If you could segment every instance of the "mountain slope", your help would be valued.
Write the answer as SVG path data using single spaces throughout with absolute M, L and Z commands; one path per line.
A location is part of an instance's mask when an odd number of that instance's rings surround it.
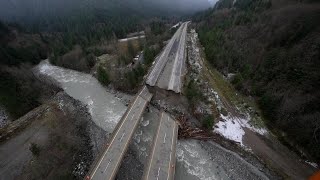
M 320 90 L 320 68 L 319 64 L 320 54 L 320 4 L 316 2 L 310 3 L 291 0 L 274 1 L 264 0 L 236 0 L 219 0 L 214 10 L 210 10 L 193 17 L 197 21 L 200 40 L 205 48 L 206 55 L 211 64 L 226 75 L 231 72 L 236 74 L 232 81 L 235 87 L 245 94 L 255 97 L 261 107 L 270 127 L 291 145 L 320 160 Z

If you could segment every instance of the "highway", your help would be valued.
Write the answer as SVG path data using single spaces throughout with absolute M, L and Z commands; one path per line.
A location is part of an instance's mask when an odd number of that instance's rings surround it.
M 182 71 L 185 64 L 185 58 L 186 60 L 185 53 L 186 38 L 187 30 L 187 23 L 183 28 L 182 33 L 179 44 L 178 52 L 176 54 L 174 64 L 172 70 L 171 76 L 168 89 L 177 92 L 181 92 L 181 84 Z
M 175 165 L 176 159 L 175 155 L 176 151 L 176 144 L 178 133 L 178 125 L 166 112 L 162 112 L 157 132 L 153 140 L 154 144 L 153 143 L 152 151 L 148 163 L 145 167 L 143 178 L 145 180 L 174 180 Z
M 180 33 L 181 29 L 181 26 L 170 40 L 168 44 L 167 44 L 165 48 L 162 52 L 160 56 L 156 59 L 156 63 L 148 77 L 146 81 L 146 83 L 150 85 L 151 86 L 155 86 L 162 71 L 167 62 L 169 53 L 172 48 L 173 45 Z
M 185 51 L 186 41 L 187 27 L 189 22 L 184 22 L 179 28 L 164 49 L 159 57 L 156 59 L 156 63 L 148 77 L 146 83 L 151 86 L 156 86 L 167 90 L 171 90 L 177 93 L 181 92 L 182 83 L 181 79 L 183 75 L 183 71 L 185 68 Z
M 146 86 L 144 86 L 130 106 L 116 127 L 109 144 L 106 147 L 99 159 L 94 165 L 87 178 L 85 179 L 100 180 L 111 180 L 115 178 L 119 167 L 129 145 L 131 139 L 142 115 L 148 103 L 150 102 L 152 95 L 148 90 Z M 188 22 L 182 23 L 182 24 L 161 53 L 156 60 L 156 62 L 151 71 L 148 75 L 146 80 L 146 84 L 168 90 L 171 90 L 177 93 L 181 92 L 182 83 L 181 79 L 185 65 L 185 48 Z M 159 121 L 159 125 L 157 133 L 154 139 L 154 143 L 149 162 L 144 173 L 144 179 L 173 179 L 175 167 L 175 156 L 178 127 L 177 123 L 167 114 L 163 112 Z
M 106 148 L 99 160 L 93 167 L 95 167 L 89 172 L 90 176 L 86 179 L 99 180 L 111 180 L 115 178 L 118 169 L 123 158 L 125 154 L 131 139 L 141 117 L 148 103 L 151 99 L 152 95 L 145 86 L 144 86 L 130 106 L 118 124 L 109 143 Z

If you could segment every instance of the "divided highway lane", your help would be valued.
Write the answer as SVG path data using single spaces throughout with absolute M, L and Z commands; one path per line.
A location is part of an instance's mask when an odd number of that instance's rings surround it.
M 176 58 L 178 51 L 179 53 L 180 44 L 183 30 L 186 24 L 184 23 L 183 23 L 180 28 L 179 34 L 177 38 L 175 40 L 173 45 L 167 58 L 167 62 L 164 67 L 160 75 L 156 84 L 156 86 L 162 89 L 170 90 L 169 89 L 169 82 L 171 78 L 172 73 L 175 62 L 175 56 Z
M 177 93 L 181 92 L 182 83 L 181 80 L 183 71 L 185 68 L 185 47 L 186 43 L 187 27 L 190 22 L 185 22 L 181 24 L 181 25 L 161 54 L 159 58 L 157 59 L 156 63 L 148 77 L 146 83 L 151 86 L 156 86 L 160 88 L 173 91 Z
M 96 180 L 111 180 L 115 178 L 117 172 L 121 162 L 124 156 L 134 132 L 143 113 L 148 103 L 151 99 L 152 95 L 145 86 L 144 86 L 130 106 L 122 118 L 114 132 L 111 141 L 97 163 L 94 168 L 90 173 L 89 179 Z
M 154 144 L 153 143 L 152 151 L 148 163 L 145 167 L 143 178 L 145 180 L 174 180 L 175 165 L 176 159 L 175 155 L 176 151 L 176 144 L 178 132 L 178 125 L 166 112 L 162 112 L 156 136 L 153 140 Z
M 186 60 L 185 53 L 185 48 L 186 41 L 187 27 L 189 22 L 187 22 L 183 28 L 180 39 L 179 45 L 175 58 L 174 64 L 172 70 L 171 76 L 168 87 L 168 90 L 172 90 L 177 93 L 180 93 L 181 91 L 182 82 L 181 81 L 182 75 L 182 71 L 184 67 L 185 63 L 185 58 Z
M 155 86 L 159 78 L 159 77 L 163 70 L 168 60 L 168 57 L 174 43 L 177 39 L 179 39 L 182 29 L 183 26 L 181 24 L 181 26 L 176 32 L 164 49 L 161 54 L 158 58 L 154 67 L 153 68 L 146 81 L 147 84 L 151 86 Z

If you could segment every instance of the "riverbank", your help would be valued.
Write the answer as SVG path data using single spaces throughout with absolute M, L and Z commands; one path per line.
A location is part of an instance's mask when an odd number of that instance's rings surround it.
M 81 103 L 62 92 L 60 92 L 49 101 L 26 114 L 26 115 L 15 121 L 7 128 L 10 132 L 5 139 L 1 141 L 0 147 L 1 173 L 3 179 L 59 179 L 63 177 L 67 178 L 82 179 L 94 159 L 100 151 L 102 146 L 106 139 L 104 131 L 93 123 L 86 107 Z
M 177 148 L 177 163 L 175 179 L 231 179 L 235 177 L 239 177 L 239 179 L 281 179 L 281 177 L 263 163 L 253 154 L 230 140 L 225 139 L 222 135 L 216 142 L 209 141 L 179 140 Z M 49 77 L 56 81 L 63 90 L 73 98 L 87 106 L 87 113 L 91 118 L 92 123 L 100 130 L 98 134 L 90 135 L 92 139 L 96 139 L 96 146 L 93 146 L 93 150 L 97 152 L 101 151 L 109 136 L 125 111 L 129 103 L 133 96 L 101 86 L 99 82 L 91 75 L 50 65 L 48 62 L 42 62 L 38 67 L 39 72 L 44 76 Z M 122 163 L 117 176 L 118 179 L 135 179 L 142 176 L 144 164 L 149 153 L 158 120 L 159 109 L 163 109 L 169 112 L 175 117 L 183 114 L 188 115 L 193 126 L 200 126 L 201 124 L 192 114 L 188 108 L 188 100 L 183 96 L 169 92 L 162 92 L 156 89 L 149 89 L 152 91 L 157 92 L 151 104 L 145 113 L 130 145 L 127 153 Z M 77 166 L 79 171 L 75 171 L 82 176 L 88 167 L 86 163 L 78 162 Z M 96 154 L 92 153 L 93 158 Z
M 152 104 L 144 114 L 140 124 L 135 133 L 134 138 L 130 145 L 125 158 L 122 163 L 118 173 L 118 179 L 126 178 L 131 179 L 135 179 L 142 175 L 145 162 L 150 152 L 155 131 L 158 121 L 159 108 L 166 109 L 170 111 L 170 107 L 180 103 L 187 105 L 186 100 L 174 101 L 177 99 L 165 95 L 157 94 Z M 100 102 L 104 102 L 98 106 L 105 107 L 90 111 L 93 118 L 97 118 L 96 120 L 92 119 L 98 126 L 104 124 L 103 120 L 109 122 L 109 118 L 99 118 L 100 111 L 107 111 L 113 108 L 112 103 L 121 103 L 124 110 L 127 108 L 124 104 L 130 100 L 130 96 L 113 90 L 113 94 L 109 92 L 99 84 L 87 74 L 75 72 L 71 70 L 47 66 L 46 68 L 53 68 L 56 72 L 46 69 L 45 72 L 51 77 L 61 82 L 60 84 L 63 89 L 72 96 L 82 101 L 95 109 L 94 105 L 100 101 L 94 102 L 99 97 L 100 99 L 107 98 L 109 99 Z M 182 179 L 186 177 L 190 179 L 204 179 L 204 177 L 215 177 L 217 172 L 218 171 L 212 171 L 211 166 L 204 166 L 199 159 L 207 159 L 208 163 L 215 164 L 213 157 L 219 156 L 224 163 L 219 167 L 226 169 L 237 161 L 241 162 L 236 165 L 240 167 L 245 166 L 244 162 L 247 162 L 241 157 L 235 157 L 235 162 L 229 162 L 230 155 L 226 154 L 210 154 L 195 142 L 190 140 L 179 141 L 179 143 L 187 142 L 187 144 L 194 148 L 192 152 L 182 146 L 178 146 L 177 151 L 180 155 L 177 162 L 176 179 Z M 88 89 L 96 95 L 90 96 L 92 101 L 89 101 L 80 94 L 89 86 L 92 88 Z M 250 168 L 235 169 L 235 174 L 242 173 L 237 171 L 244 171 L 250 174 L 254 174 Z M 174 112 L 178 113 L 184 109 L 186 112 L 188 109 L 181 106 L 176 106 Z M 73 88 L 81 86 L 82 89 L 79 93 L 79 89 Z M 198 169 L 200 172 L 195 173 L 192 169 Z M 188 166 L 188 162 L 193 162 L 192 166 Z M 123 101 L 124 97 L 128 97 L 128 100 Z M 180 97 L 183 98 L 183 96 L 175 95 Z M 103 127 L 107 129 L 111 127 Z M 106 132 L 107 137 L 109 132 Z M 180 153 L 183 152 L 183 157 Z M 175 104 L 171 105 L 173 101 Z M 254 166 L 259 166 L 255 164 Z

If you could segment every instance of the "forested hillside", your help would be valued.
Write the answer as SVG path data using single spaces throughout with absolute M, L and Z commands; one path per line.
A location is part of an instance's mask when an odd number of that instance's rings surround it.
M 18 33 L 35 34 L 40 37 L 35 37 L 37 42 L 41 41 L 49 47 L 49 51 L 54 53 L 54 55 L 59 56 L 64 54 L 72 49 L 74 45 L 78 45 L 85 47 L 113 38 L 123 38 L 130 32 L 140 31 L 144 29 L 144 24 L 154 17 L 161 17 L 161 19 L 167 19 L 167 17 L 174 15 L 180 15 L 204 9 L 210 6 L 206 0 L 195 3 L 189 0 L 162 1 L 130 0 L 122 0 L 118 1 L 112 0 L 95 0 L 91 1 L 81 0 L 46 0 L 42 1 L 36 0 L 0 1 L 0 21 L 17 31 Z M 7 41 L 1 41 L 2 51 L 0 56 L 6 64 L 16 64 L 14 54 L 21 54 L 19 58 L 30 59 L 32 55 L 35 62 L 39 59 L 35 53 L 40 43 L 33 44 L 31 48 L 23 49 L 14 47 L 14 53 L 11 45 L 7 46 L 9 41 L 16 37 L 15 36 L 5 37 Z M 1 33 L 9 32 L 6 26 L 1 25 Z M 48 51 L 41 50 L 41 57 L 47 56 Z M 26 54 L 28 57 L 21 57 Z
M 206 56 L 213 66 L 224 74 L 235 73 L 232 82 L 236 88 L 245 94 L 256 98 L 271 129 L 292 146 L 299 147 L 319 161 L 320 157 L 320 63 L 320 4 L 316 1 L 274 0 L 220 0 L 214 8 L 194 16 L 194 20 L 197 24 L 200 40 L 205 49 Z
M 0 105 L 6 108 L 10 115 L 14 119 L 24 114 L 41 103 L 42 99 L 55 92 L 56 88 L 49 87 L 40 82 L 32 72 L 32 67 L 44 59 L 49 58 L 52 64 L 80 71 L 89 72 L 95 64 L 95 57 L 105 53 L 110 53 L 118 48 L 116 43 L 119 38 L 124 38 L 130 33 L 150 29 L 149 45 L 153 45 L 156 42 L 164 41 L 161 35 L 167 27 L 164 25 L 170 23 L 170 18 L 177 22 L 177 17 L 209 7 L 208 1 L 204 0 L 195 2 L 191 0 L 160 1 L 138 0 L 23 0 L 0 1 Z M 123 53 L 119 59 L 125 59 L 130 61 L 137 54 L 133 54 L 125 57 Z M 145 47 L 141 44 L 140 50 Z

